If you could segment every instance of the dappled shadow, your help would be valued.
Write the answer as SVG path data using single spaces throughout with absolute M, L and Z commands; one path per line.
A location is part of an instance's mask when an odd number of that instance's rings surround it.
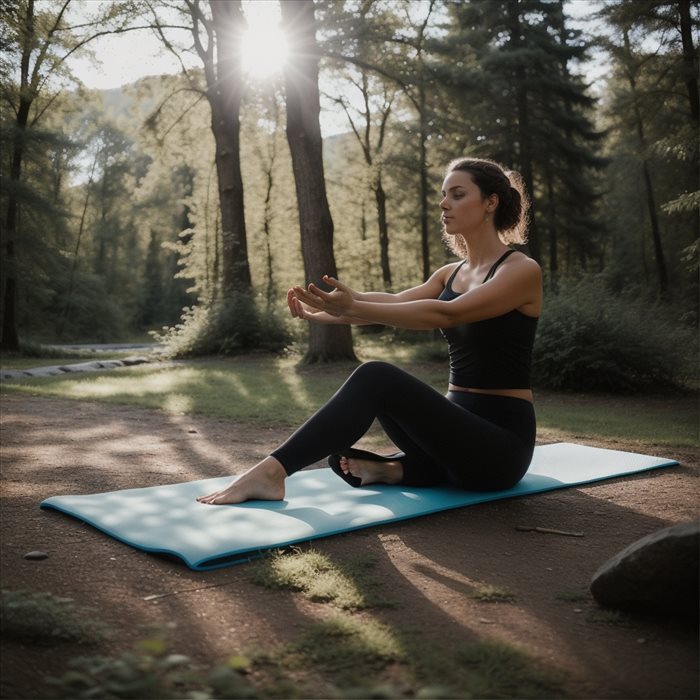
M 630 542 L 658 528 L 693 515 L 695 506 L 679 510 L 678 492 L 696 493 L 697 475 L 685 466 L 519 499 L 489 503 L 314 541 L 311 545 L 339 561 L 360 551 L 376 556 L 375 576 L 399 606 L 373 613 L 391 627 L 433 644 L 454 647 L 478 639 L 501 639 L 520 646 L 538 659 L 571 671 L 578 696 L 687 697 L 696 682 L 697 639 L 673 622 L 606 624 L 590 619 L 597 609 L 586 592 L 594 568 Z M 143 624 L 176 623 L 171 633 L 173 649 L 210 663 L 245 647 L 270 647 L 291 640 L 323 611 L 294 595 L 253 586 L 248 564 L 204 573 L 192 571 L 176 561 L 131 549 L 68 517 L 38 510 L 39 501 L 58 494 L 103 492 L 212 478 L 239 472 L 269 452 L 288 432 L 285 428 L 254 430 L 231 421 L 167 414 L 140 409 L 11 396 L 3 398 L 2 435 L 3 519 L 2 566 L 5 588 L 50 591 L 95 606 L 106 621 L 120 631 L 120 640 L 144 637 Z M 482 603 L 471 594 L 480 585 L 497 586 L 513 594 L 513 603 Z M 518 524 L 584 532 L 583 539 L 516 531 Z M 26 562 L 24 553 L 39 548 L 50 554 L 44 562 Z M 45 662 L 62 670 L 60 655 Z M 283 514 L 286 505 L 270 503 L 270 509 Z M 188 519 L 183 511 L 175 514 L 185 527 Z

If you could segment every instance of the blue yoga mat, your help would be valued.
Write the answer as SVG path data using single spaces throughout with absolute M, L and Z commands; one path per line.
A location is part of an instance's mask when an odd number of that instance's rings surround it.
M 42 502 L 40 507 L 54 509 L 78 518 L 126 544 L 150 552 L 174 555 L 196 570 L 210 570 L 249 560 L 267 550 L 326 536 L 485 502 L 533 494 L 626 475 L 651 469 L 676 465 L 676 461 L 632 453 L 564 443 L 537 446 L 529 472 L 513 489 L 496 492 L 471 492 L 448 487 L 426 488 L 380 485 L 352 488 L 327 468 L 298 472 L 287 479 L 285 501 L 255 501 L 229 506 L 211 506 L 198 503 L 195 497 L 224 488 L 232 478 L 225 477 L 175 484 L 86 495 L 54 496 Z

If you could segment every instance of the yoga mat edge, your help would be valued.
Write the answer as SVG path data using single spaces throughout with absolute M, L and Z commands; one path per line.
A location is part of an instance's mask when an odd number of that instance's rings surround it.
M 168 485 L 80 496 L 55 496 L 42 501 L 41 509 L 52 509 L 80 520 L 127 545 L 151 553 L 171 556 L 181 560 L 191 569 L 201 571 L 213 570 L 252 560 L 272 550 L 321 538 L 453 509 L 589 484 L 665 467 L 678 466 L 678 461 L 633 453 L 583 446 L 570 443 L 555 443 L 536 448 L 536 453 L 546 465 L 547 458 L 563 459 L 556 454 L 573 455 L 579 460 L 587 456 L 624 464 L 612 472 L 596 473 L 574 481 L 562 481 L 548 474 L 537 473 L 538 466 L 533 458 L 534 470 L 512 489 L 496 492 L 469 492 L 451 488 L 417 489 L 382 485 L 353 489 L 327 468 L 299 472 L 288 479 L 288 500 L 281 502 L 252 501 L 238 506 L 194 506 L 194 493 L 208 483 L 220 481 L 228 482 L 229 476 Z M 147 520 L 179 517 L 175 506 L 153 504 L 152 494 L 163 494 L 166 489 L 168 494 L 178 495 L 194 517 L 222 520 L 223 525 L 217 523 L 208 554 L 201 552 L 200 544 L 185 546 L 181 542 L 174 545 L 149 543 Z M 277 532 L 264 542 L 232 543 L 228 550 L 228 534 L 236 531 L 239 521 L 256 531 L 267 520 L 272 520 Z M 179 519 L 185 521 L 185 525 L 176 521 L 172 527 L 160 526 L 155 532 L 165 531 L 168 537 L 178 537 L 178 532 L 189 534 L 186 511 Z M 128 526 L 112 527 L 108 523 L 109 506 L 127 520 Z M 301 528 L 298 532 L 285 534 L 290 521 Z M 318 497 L 332 500 L 319 507 L 313 499 Z M 223 528 L 223 543 L 216 541 L 217 532 Z M 197 534 L 198 522 L 192 522 L 189 528 Z M 137 511 L 145 505 L 149 510 L 144 516 Z M 358 511 L 361 517 L 355 524 L 352 520 Z M 135 513 L 131 513 L 130 503 L 138 506 Z M 311 485 L 310 494 L 305 492 L 305 484 Z M 91 515 L 91 506 L 98 511 Z

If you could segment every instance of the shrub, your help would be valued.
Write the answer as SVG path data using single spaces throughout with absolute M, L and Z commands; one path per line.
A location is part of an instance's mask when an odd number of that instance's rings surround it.
M 275 312 L 261 313 L 251 295 L 236 293 L 211 304 L 185 308 L 180 323 L 161 332 L 152 332 L 154 339 L 163 345 L 165 357 L 182 357 L 206 355 L 233 355 L 256 351 L 278 352 L 290 342 L 290 334 L 286 325 Z
M 22 591 L 3 590 L 0 600 L 0 607 L 2 624 L 0 628 L 3 637 L 34 644 L 53 645 L 64 642 L 91 643 L 101 640 L 106 634 L 105 627 L 97 620 L 93 611 L 78 606 L 70 599 L 55 596 L 49 593 L 30 593 Z
M 563 390 L 637 391 L 681 386 L 690 379 L 693 350 L 698 345 L 693 331 L 675 320 L 673 309 L 660 303 L 651 303 L 640 297 L 629 294 L 613 295 L 599 278 L 593 277 L 563 286 L 558 293 L 548 295 L 540 322 L 534 355 L 534 382 L 537 386 Z
M 249 699 L 258 697 L 257 690 L 242 676 L 248 661 L 240 656 L 231 657 L 227 663 L 212 667 L 199 665 L 184 655 L 168 653 L 167 644 L 159 639 L 142 640 L 134 652 L 124 654 L 119 657 L 79 657 L 71 660 L 68 671 L 61 677 L 47 679 L 57 697 L 67 700 L 103 700 L 126 699 L 151 700 L 174 700 L 178 698 L 196 698 L 200 700 L 213 700 L 218 698 Z

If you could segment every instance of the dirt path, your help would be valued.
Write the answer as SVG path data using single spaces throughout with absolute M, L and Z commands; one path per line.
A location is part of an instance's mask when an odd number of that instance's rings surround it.
M 696 698 L 698 694 L 698 627 L 676 620 L 632 618 L 608 622 L 586 592 L 591 576 L 601 563 L 631 542 L 659 528 L 697 517 L 699 461 L 693 450 L 670 450 L 649 445 L 589 442 L 600 446 L 632 450 L 677 459 L 682 466 L 619 480 L 520 499 L 491 503 L 317 541 L 312 546 L 337 562 L 354 553 L 370 552 L 377 558 L 376 575 L 399 604 L 375 614 L 387 625 L 400 627 L 408 618 L 417 633 L 449 647 L 474 638 L 498 639 L 517 646 L 547 666 L 566 672 L 566 695 L 583 698 Z M 0 398 L 2 453 L 2 538 L 0 560 L 4 590 L 48 591 L 96 608 L 115 634 L 92 652 L 120 655 L 143 636 L 143 625 L 173 621 L 172 650 L 211 664 L 239 650 L 291 641 L 312 621 L 325 614 L 323 603 L 312 603 L 295 593 L 267 590 L 253 584 L 248 564 L 205 573 L 132 549 L 58 513 L 40 511 L 37 504 L 47 496 L 156 485 L 236 473 L 268 452 L 289 431 L 234 425 L 219 419 L 172 415 L 135 408 L 10 395 Z M 86 652 L 73 646 L 39 647 L 2 640 L 2 698 L 46 698 L 43 676 L 61 674 L 69 657 Z M 513 592 L 515 603 L 488 606 L 465 595 L 469 580 L 490 584 Z M 515 530 L 524 524 L 586 533 L 582 539 Z M 24 554 L 41 549 L 50 555 L 44 561 L 27 561 Z M 539 442 L 553 441 L 542 433 Z M 571 593 L 584 595 L 571 601 Z

